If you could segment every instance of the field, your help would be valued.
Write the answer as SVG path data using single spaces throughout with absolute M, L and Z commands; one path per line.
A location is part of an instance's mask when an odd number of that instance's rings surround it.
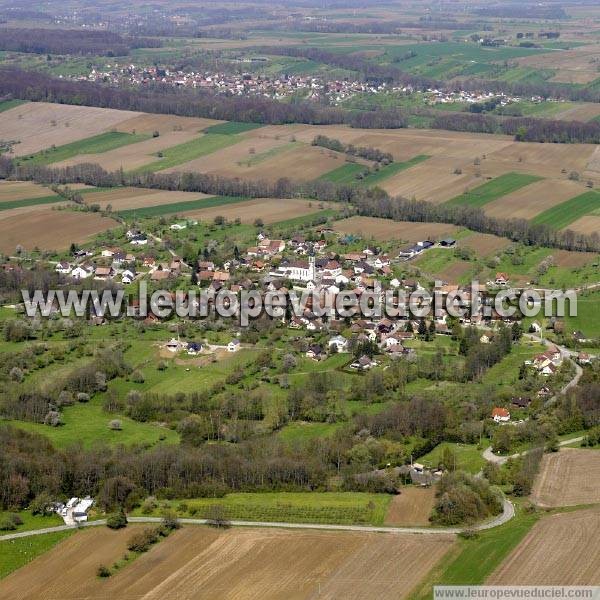
M 21 208 L 14 211 L 4 211 L 5 218 L 0 219 L 0 251 L 7 253 L 14 253 L 16 246 L 21 244 L 28 252 L 36 248 L 51 250 L 63 250 L 68 249 L 71 243 L 82 243 L 88 240 L 92 236 L 117 226 L 114 220 L 92 213 L 76 212 L 65 210 L 39 209 L 27 212 L 20 212 Z
M 451 467 L 469 472 L 475 474 L 482 470 L 485 464 L 485 460 L 483 459 L 481 450 L 476 446 L 471 444 L 444 442 L 437 446 L 427 454 L 419 458 L 418 461 L 428 467 L 437 468 L 441 462 L 443 450 L 448 447 L 456 458 L 456 465 L 448 465 Z
M 503 175 L 474 188 L 450 200 L 448 204 L 455 205 L 461 205 L 475 207 L 482 207 L 495 200 L 533 183 L 539 180 L 539 177 L 511 172 Z
M 183 510 L 178 502 L 172 502 L 168 505 L 178 512 L 181 517 L 194 515 L 200 518 L 205 517 L 208 507 L 216 504 L 222 506 L 228 518 L 237 520 L 275 522 L 306 523 L 326 523 L 376 525 L 383 525 L 386 513 L 393 496 L 382 494 L 340 492 L 266 492 L 264 493 L 231 493 L 222 498 L 201 498 L 184 500 L 187 510 Z M 154 516 L 160 516 L 159 510 Z
M 14 148 L 15 156 L 30 155 L 53 145 L 60 146 L 106 132 L 121 123 L 141 113 L 101 108 L 59 104 L 37 103 L 30 102 L 0 113 L 0 135 L 2 139 L 19 141 Z
M 568 180 L 550 179 L 544 179 L 516 190 L 486 204 L 485 211 L 487 215 L 499 218 L 515 218 L 532 219 L 539 214 L 556 206 L 580 194 L 582 189 L 580 184 Z
M 600 585 L 600 510 L 591 509 L 546 516 L 537 523 L 526 537 L 494 573 L 486 583 L 493 585 Z
M 532 500 L 539 505 L 547 507 L 570 506 L 600 502 L 600 455 L 600 451 L 572 449 L 566 448 L 557 453 L 545 455 L 543 459 L 541 471 L 537 477 L 532 494 Z
M 125 218 L 138 217 L 151 217 L 179 213 L 189 214 L 192 211 L 198 209 L 207 209 L 234 204 L 247 201 L 245 198 L 221 196 L 210 196 L 202 195 L 199 199 L 196 194 L 196 200 L 191 199 L 178 202 L 174 202 L 130 210 L 120 211 L 119 215 Z
M 365 238 L 372 237 L 379 240 L 400 240 L 411 243 L 426 239 L 440 239 L 457 233 L 461 228 L 448 224 L 404 222 L 368 217 L 353 217 L 334 222 L 333 227 L 339 233 L 360 235 Z
M 136 188 L 126 187 L 120 187 L 104 191 L 98 191 L 94 190 L 93 193 L 84 194 L 84 199 L 87 205 L 98 204 L 104 211 L 109 204 L 114 212 L 125 210 L 134 210 L 157 206 L 166 206 L 173 203 L 177 204 L 183 202 L 197 200 L 201 198 L 208 198 L 208 195 L 197 192 L 166 191 L 155 189 Z
M 0 184 L 0 203 L 2 203 L 13 201 L 47 197 L 54 194 L 49 188 L 30 182 L 23 182 L 1 181 Z
M 28 566 L 0 581 L 0 596 L 28 600 L 44 596 L 66 600 L 143 597 L 148 599 L 179 600 L 209 598 L 281 598 L 300 599 L 316 597 L 327 599 L 350 598 L 357 600 L 370 598 L 397 599 L 406 597 L 422 578 L 452 547 L 452 538 L 444 536 L 387 535 L 349 532 L 289 531 L 273 529 L 235 529 L 219 531 L 203 527 L 185 527 L 168 537 L 122 571 L 107 580 L 99 580 L 94 573 L 99 563 L 111 564 L 123 555 L 132 528 L 116 532 L 104 528 L 79 532 Z M 95 550 L 93 554 L 87 551 L 92 544 Z M 48 577 L 60 573 L 60 577 Z
M 429 518 L 433 509 L 435 498 L 435 490 L 432 488 L 424 488 L 409 486 L 404 486 L 401 491 L 401 494 L 394 496 L 389 505 L 387 514 L 384 521 L 385 525 L 400 526 L 416 526 L 420 525 L 424 526 L 429 525 Z
M 600 215 L 590 215 L 581 217 L 569 224 L 568 228 L 573 231 L 578 233 L 590 235 L 599 231 L 600 231 Z
M 180 213 L 185 216 L 208 221 L 213 219 L 217 216 L 222 216 L 229 220 L 240 219 L 242 223 L 252 224 L 258 218 L 262 219 L 264 223 L 268 224 L 300 217 L 321 211 L 320 204 L 304 200 L 282 199 L 254 199 L 243 202 L 237 202 L 226 205 L 221 205 L 210 208 L 194 210 Z
M 101 154 L 130 144 L 134 144 L 145 140 L 147 136 L 139 134 L 133 134 L 115 131 L 111 131 L 74 142 L 44 150 L 24 160 L 28 164 L 45 165 L 63 161 L 78 155 L 88 155 Z M 93 158 L 89 158 L 88 162 L 93 162 Z
M 490 234 L 474 233 L 458 241 L 458 246 L 469 248 L 475 252 L 477 256 L 484 257 L 497 253 L 504 249 L 510 245 L 510 241 L 504 238 Z
M 532 220 L 536 223 L 549 225 L 557 229 L 566 228 L 572 223 L 593 212 L 600 209 L 600 193 L 593 191 L 589 191 L 573 198 L 545 211 L 538 215 Z

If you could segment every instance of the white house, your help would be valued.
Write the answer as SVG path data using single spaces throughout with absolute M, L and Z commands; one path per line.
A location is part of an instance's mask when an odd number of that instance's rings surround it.
M 95 501 L 89 496 L 85 498 L 80 500 L 73 508 L 73 513 L 72 511 L 73 519 L 77 522 L 84 522 L 88 520 L 88 516 L 87 513 Z
M 93 268 L 84 266 L 77 266 L 71 271 L 70 276 L 74 279 L 85 279 L 89 277 L 93 274 Z
M 136 276 L 136 274 L 134 270 L 130 269 L 126 269 L 122 272 L 121 277 L 121 281 L 122 283 L 127 285 L 131 284 L 134 280 Z
M 328 341 L 328 348 L 336 347 L 337 352 L 346 352 L 348 344 L 348 340 L 344 337 L 340 335 L 337 335 L 333 337 Z
M 229 342 L 227 349 L 230 352 L 237 352 L 241 347 L 240 340 L 238 339 L 234 339 Z
M 506 408 L 501 408 L 495 407 L 492 412 L 492 418 L 496 423 L 509 422 L 510 420 L 510 413 Z
M 72 265 L 68 262 L 64 261 L 58 262 L 55 268 L 56 272 L 62 274 L 70 274 L 72 269 Z

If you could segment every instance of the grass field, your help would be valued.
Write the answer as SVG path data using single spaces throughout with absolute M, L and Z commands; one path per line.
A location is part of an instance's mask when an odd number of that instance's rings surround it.
M 227 518 L 237 520 L 312 523 L 363 524 L 379 525 L 383 524 L 392 495 L 351 492 L 267 492 L 265 493 L 237 493 L 229 494 L 222 498 L 205 498 L 185 500 L 181 501 L 188 507 L 187 511 L 181 511 L 179 501 L 170 501 L 168 504 L 183 516 L 190 516 L 189 508 L 200 518 L 205 514 L 209 506 L 217 504 L 224 508 Z M 134 514 L 142 515 L 139 508 Z
M 558 229 L 564 228 L 582 217 L 600 209 L 600 193 L 595 191 L 589 191 L 564 202 L 552 208 L 537 215 L 532 221 L 537 224 L 545 224 Z
M 74 533 L 73 531 L 65 531 L 0 542 L 0 580 L 9 574 L 27 564 L 39 556 L 43 554 Z
M 432 589 L 434 585 L 479 585 L 484 583 L 489 575 L 494 571 L 527 534 L 539 518 L 537 514 L 526 514 L 517 506 L 517 515 L 511 520 L 502 526 L 481 532 L 475 538 L 467 540 L 460 540 L 457 546 L 447 555 L 440 562 L 429 574 L 411 596 L 412 600 L 430 600 L 432 596 Z
M 12 99 L 10 100 L 5 100 L 0 102 L 0 112 L 5 112 L 3 111 L 9 110 L 18 106 L 25 103 L 25 100 Z
M 0 202 L 0 211 L 39 205 L 56 203 L 65 201 L 65 199 L 58 195 L 48 196 L 35 198 L 31 198 L 6 202 Z
M 513 192 L 532 183 L 540 180 L 540 177 L 519 173 L 510 172 L 500 176 L 454 198 L 447 202 L 451 205 L 462 205 L 476 207 L 481 207 L 505 195 Z
M 118 215 L 125 219 L 134 218 L 153 217 L 183 212 L 187 212 L 198 209 L 211 208 L 220 206 L 234 204 L 248 199 L 238 197 L 216 196 L 214 197 L 202 198 L 195 200 L 162 204 L 136 209 L 119 211 Z
M 147 423 L 141 423 L 123 416 L 111 414 L 104 412 L 99 399 L 94 399 L 88 403 L 65 407 L 62 412 L 64 424 L 58 427 L 51 427 L 37 423 L 21 421 L 9 421 L 15 426 L 25 430 L 43 435 L 49 439 L 56 447 L 65 448 L 77 442 L 81 442 L 86 447 L 90 447 L 97 443 L 103 443 L 113 445 L 123 444 L 128 445 L 140 444 L 177 443 L 179 437 L 177 433 L 170 429 Z M 122 430 L 114 431 L 107 426 L 112 419 L 119 419 L 122 424 Z
M 418 155 L 406 161 L 402 162 L 394 162 L 375 171 L 366 176 L 360 183 L 362 185 L 371 187 L 378 185 L 385 180 L 399 173 L 428 159 L 429 155 Z
M 99 154 L 125 146 L 149 139 L 150 135 L 126 133 L 115 131 L 111 131 L 63 145 L 41 151 L 29 157 L 22 159 L 26 164 L 45 165 L 58 162 L 69 159 L 81 154 Z
M 54 513 L 47 515 L 34 515 L 29 511 L 23 510 L 17 512 L 23 523 L 17 526 L 17 529 L 13 531 L 4 531 L 0 532 L 1 535 L 33 530 L 56 526 L 65 524 L 63 520 L 58 514 Z M 13 513 L 10 511 L 0 512 L 0 521 L 6 516 Z
M 485 461 L 482 456 L 482 451 L 476 445 L 470 444 L 443 442 L 437 446 L 427 454 L 419 458 L 418 461 L 426 466 L 437 467 L 441 461 L 442 454 L 445 448 L 449 448 L 453 453 L 456 458 L 456 469 L 463 470 L 475 474 L 479 472 L 485 465 Z
M 235 135 L 256 129 L 263 127 L 263 125 L 259 123 L 239 122 L 226 122 L 207 127 L 203 132 L 206 134 Z
M 155 172 L 171 168 L 209 154 L 238 142 L 239 138 L 233 134 L 207 133 L 199 137 L 190 141 L 167 148 L 161 152 L 162 156 L 156 161 L 135 170 L 142 172 Z
M 347 162 L 339 167 L 332 170 L 318 178 L 320 181 L 326 181 L 342 185 L 351 185 L 357 183 L 357 175 L 365 170 L 365 166 L 358 163 Z

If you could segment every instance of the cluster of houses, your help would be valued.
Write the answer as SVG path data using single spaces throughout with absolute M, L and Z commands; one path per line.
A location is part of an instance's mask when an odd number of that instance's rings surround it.
M 545 352 L 537 355 L 531 360 L 525 361 L 525 364 L 535 369 L 540 374 L 546 377 L 554 375 L 563 363 L 563 356 L 560 350 L 554 346 L 549 346 Z

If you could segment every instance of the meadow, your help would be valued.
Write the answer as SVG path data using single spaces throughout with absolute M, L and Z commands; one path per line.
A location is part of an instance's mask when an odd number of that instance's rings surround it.
M 575 221 L 600 209 L 600 193 L 595 191 L 589 191 L 555 206 L 539 214 L 532 219 L 535 224 L 545 224 L 557 229 L 565 228 Z

